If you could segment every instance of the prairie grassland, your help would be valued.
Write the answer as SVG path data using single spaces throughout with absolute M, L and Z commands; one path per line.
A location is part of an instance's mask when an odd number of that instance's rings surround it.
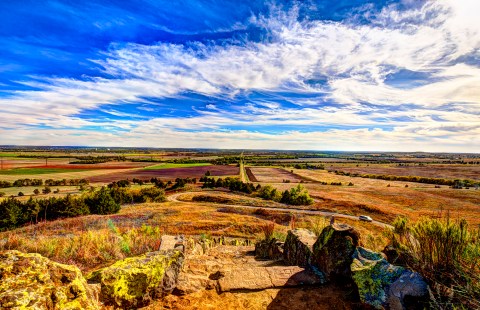
M 480 224 L 480 191 L 472 189 L 452 189 L 444 185 L 436 189 L 434 185 L 408 182 L 389 181 L 341 176 L 321 170 L 301 170 L 295 169 L 294 173 L 311 180 L 330 182 L 342 182 L 343 186 L 336 186 L 307 183 L 305 185 L 312 197 L 326 200 L 315 205 L 317 207 L 322 207 L 322 203 L 327 210 L 332 208 L 331 201 L 339 202 L 338 206 L 332 210 L 344 213 L 357 215 L 365 213 L 389 221 L 393 220 L 398 215 L 403 215 L 414 221 L 422 216 L 437 217 L 449 211 L 452 218 L 464 218 L 471 224 Z M 342 208 L 341 201 L 365 206 L 364 210 L 352 208 L 349 204 Z M 355 186 L 344 186 L 351 181 Z
M 262 226 L 268 221 L 255 217 L 217 211 L 217 206 L 213 207 L 202 204 L 182 203 L 150 203 L 125 206 L 118 214 L 110 215 L 93 215 L 66 219 L 32 225 L 10 231 L 0 233 L 0 250 L 14 249 L 26 252 L 37 252 L 56 261 L 64 263 L 75 264 L 83 270 L 91 270 L 125 257 L 157 249 L 159 245 L 161 235 L 165 234 L 184 235 L 223 235 L 241 238 L 250 238 L 259 234 Z M 284 226 L 276 225 L 279 230 L 286 230 Z
M 28 196 L 34 195 L 34 199 L 35 198 L 43 199 L 44 198 L 57 195 L 52 193 L 46 195 L 42 194 L 38 196 L 34 194 L 34 190 L 37 189 L 41 192 L 44 186 L 29 186 L 25 187 L 18 187 L 0 188 L 0 192 L 5 193 L 5 198 L 12 195 L 17 196 L 20 191 L 25 195 L 22 199 L 26 199 L 31 198 Z M 65 195 L 69 193 L 74 194 L 79 193 L 77 186 L 53 186 L 51 188 L 52 192 L 58 189 L 61 191 L 58 195 Z

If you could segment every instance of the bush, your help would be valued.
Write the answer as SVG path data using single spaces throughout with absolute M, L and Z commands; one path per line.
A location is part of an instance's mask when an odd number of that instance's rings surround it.
M 35 195 L 39 195 L 40 192 L 39 189 L 35 189 L 33 192 Z
M 0 192 L 0 197 L 4 197 L 6 195 L 5 192 Z
M 421 218 L 416 224 L 410 224 L 406 218 L 397 218 L 394 222 L 394 230 L 392 234 L 392 244 L 401 252 L 409 266 L 423 275 L 436 292 L 437 308 L 442 308 L 453 303 L 454 308 L 478 309 L 480 305 L 480 230 L 469 230 L 467 222 L 463 219 L 459 221 L 452 221 L 448 215 L 444 219 Z
M 258 195 L 260 197 L 266 200 L 269 200 L 280 201 L 281 197 L 281 195 L 277 190 L 277 189 L 270 185 L 266 185 L 259 190 Z
M 313 200 L 309 195 L 307 191 L 303 186 L 299 184 L 295 187 L 290 189 L 290 191 L 286 190 L 284 191 L 280 200 L 280 202 L 291 205 L 308 205 L 313 203 Z
M 99 191 L 95 192 L 92 196 L 86 198 L 85 201 L 89 208 L 91 213 L 98 214 L 109 214 L 118 212 L 120 209 L 120 204 L 114 200 L 109 191 L 106 187 L 102 187 Z
M 19 196 L 24 196 L 24 193 L 23 192 L 19 192 L 18 195 Z

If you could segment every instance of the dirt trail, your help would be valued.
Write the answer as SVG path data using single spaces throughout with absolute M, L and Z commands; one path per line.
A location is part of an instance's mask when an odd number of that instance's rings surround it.
M 244 209 L 255 209 L 255 210 L 260 208 L 268 210 L 276 211 L 297 213 L 301 214 L 316 215 L 320 215 L 326 217 L 330 217 L 332 216 L 340 218 L 345 218 L 355 220 L 360 220 L 357 216 L 348 215 L 334 212 L 330 212 L 315 210 L 301 209 L 297 207 L 288 207 L 283 208 L 277 207 L 262 207 L 245 205 L 227 204 L 219 204 L 223 207 L 226 207 Z M 180 192 L 168 196 L 167 200 L 172 202 L 176 202 L 181 203 L 177 198 L 187 192 Z M 382 222 L 376 221 L 372 221 L 371 224 L 384 228 L 393 228 L 393 226 Z M 194 191 L 189 193 L 202 193 L 205 191 Z M 215 191 L 207 191 L 210 193 L 215 193 Z M 218 191 L 218 193 L 225 193 L 221 191 Z

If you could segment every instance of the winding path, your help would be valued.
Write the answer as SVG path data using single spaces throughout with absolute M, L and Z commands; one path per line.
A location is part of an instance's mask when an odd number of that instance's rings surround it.
M 223 203 L 219 206 L 226 207 L 242 209 L 263 209 L 275 211 L 288 212 L 303 214 L 314 215 L 319 215 L 327 217 L 331 217 L 332 216 L 340 218 L 345 218 L 353 220 L 359 220 L 358 216 L 354 216 L 350 215 L 333 212 L 314 210 L 302 209 L 294 207 L 283 208 L 281 207 L 264 207 L 244 205 L 230 204 L 223 204 Z M 193 191 L 189 192 L 180 192 L 167 196 L 167 200 L 171 202 L 185 202 L 178 200 L 178 197 L 184 194 L 189 193 L 205 193 L 205 191 Z M 389 224 L 377 221 L 372 221 L 371 224 L 384 228 L 394 228 L 390 225 Z M 223 191 L 208 191 L 208 193 L 216 193 L 214 192 L 222 193 L 226 193 Z

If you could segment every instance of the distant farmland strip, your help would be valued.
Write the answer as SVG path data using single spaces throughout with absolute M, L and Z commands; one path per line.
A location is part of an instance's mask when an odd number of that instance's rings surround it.
M 91 182 L 98 182 L 107 183 L 124 179 L 130 179 L 136 178 L 146 180 L 153 178 L 153 177 L 165 180 L 174 180 L 177 178 L 199 178 L 205 175 L 208 170 L 212 176 L 229 176 L 238 175 L 239 171 L 239 167 L 228 165 L 211 165 L 209 166 L 201 166 L 181 168 L 157 169 L 137 169 L 102 175 L 99 175 L 86 178 Z
M 61 173 L 72 172 L 85 171 L 90 169 L 75 169 L 53 168 L 14 168 L 16 169 L 4 170 L 0 170 L 0 175 L 31 175 L 44 174 Z
M 247 175 L 250 182 L 258 182 L 258 181 L 250 169 L 251 168 L 245 168 L 246 172 Z
M 151 166 L 146 167 L 143 169 L 147 170 L 151 170 L 168 169 L 179 168 L 198 167 L 209 166 L 212 164 L 208 163 L 183 163 L 179 164 L 171 163 L 166 163 L 162 164 L 159 164 Z

